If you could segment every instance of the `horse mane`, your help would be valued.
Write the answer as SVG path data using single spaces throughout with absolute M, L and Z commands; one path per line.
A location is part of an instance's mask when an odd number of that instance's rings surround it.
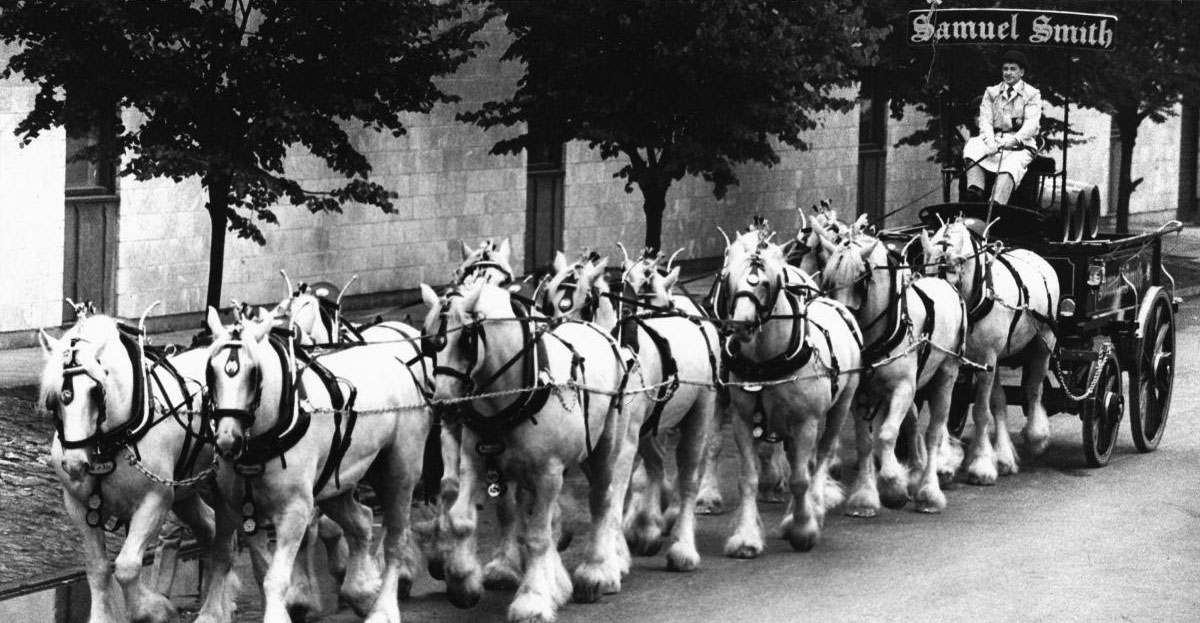
M 57 342 L 52 352 L 48 354 L 40 379 L 37 407 L 46 408 L 53 403 L 57 403 L 58 394 L 63 382 L 62 372 L 63 354 L 68 347 L 72 339 L 77 338 L 90 342 L 99 350 L 114 343 L 119 346 L 120 336 L 115 319 L 106 315 L 98 314 L 80 318 Z
M 856 243 L 848 242 L 838 246 L 828 260 L 822 272 L 822 277 L 827 283 L 837 286 L 848 285 L 857 279 L 866 269 L 866 263 Z

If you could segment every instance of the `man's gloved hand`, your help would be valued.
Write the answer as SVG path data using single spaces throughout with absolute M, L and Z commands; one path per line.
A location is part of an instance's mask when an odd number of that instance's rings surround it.
M 1014 136 L 1008 136 L 1001 139 L 1000 146 L 1004 149 L 1016 149 L 1021 146 L 1020 141 Z
M 987 155 L 992 155 L 998 152 L 999 148 L 995 139 L 990 137 L 989 139 L 985 139 L 984 143 L 987 149 Z

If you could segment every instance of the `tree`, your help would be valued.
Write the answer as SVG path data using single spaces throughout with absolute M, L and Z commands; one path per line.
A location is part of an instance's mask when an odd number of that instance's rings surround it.
M 120 173 L 141 180 L 165 176 L 177 182 L 197 176 L 206 190 L 212 233 L 207 303 L 219 307 L 226 229 L 262 244 L 266 243 L 255 221 L 277 223 L 272 207 L 283 201 L 317 212 L 340 212 L 343 204 L 356 201 L 391 212 L 394 193 L 369 180 L 370 164 L 351 144 L 346 128 L 355 126 L 404 135 L 403 112 L 429 112 L 435 104 L 457 100 L 437 86 L 433 78 L 453 72 L 483 45 L 472 38 L 488 15 L 464 16 L 465 0 L 395 0 L 386 3 L 363 0 L 295 3 L 282 0 L 159 0 L 151 2 L 48 0 L 0 0 L 0 40 L 21 46 L 0 76 L 18 75 L 40 86 L 33 109 L 15 128 L 26 144 L 52 126 L 88 127 L 102 115 L 131 107 L 145 116 L 138 127 L 118 126 L 114 143 L 86 150 L 81 156 L 92 159 L 127 156 Z M 345 185 L 326 191 L 306 189 L 283 170 L 286 150 L 300 144 L 346 179 Z
M 584 140 L 605 159 L 623 159 L 624 164 L 614 176 L 625 180 L 627 193 L 637 186 L 643 194 L 647 247 L 659 248 L 668 188 L 686 175 L 697 175 L 712 183 L 718 199 L 737 181 L 733 166 L 741 162 L 779 163 L 774 139 L 804 150 L 803 132 L 817 127 L 816 112 L 849 109 L 854 101 L 834 95 L 837 88 L 850 85 L 852 65 L 863 63 L 874 51 L 877 32 L 864 27 L 861 12 L 854 0 L 824 0 L 811 2 L 699 0 L 664 2 L 653 0 L 586 3 L 497 0 L 514 39 L 503 58 L 523 61 L 527 71 L 511 98 L 489 102 L 459 117 L 486 128 L 527 124 L 526 133 L 496 143 L 492 153 L 508 155 L 546 141 Z
M 1140 125 L 1147 119 L 1157 123 L 1164 122 L 1183 99 L 1200 97 L 1200 49 L 1189 29 L 1200 20 L 1200 4 L 1179 2 L 1128 3 L 1109 0 L 1075 1 L 1007 0 L 1002 7 L 1106 13 L 1118 16 L 1115 52 L 1071 51 L 1055 48 L 1023 48 L 1032 65 L 1026 77 L 1040 89 L 1047 104 L 1087 107 L 1111 115 L 1121 139 L 1121 166 L 1118 172 L 1117 232 L 1128 231 L 1129 201 L 1139 181 L 1132 179 L 1132 156 Z M 1001 46 L 909 47 L 905 17 L 911 7 L 880 0 L 869 0 L 865 12 L 869 23 L 876 27 L 891 27 L 874 65 L 862 69 L 863 81 L 891 97 L 892 115 L 899 118 L 908 104 L 931 116 L 926 127 L 898 141 L 902 144 L 918 145 L 941 139 L 951 127 L 969 121 L 978 111 L 968 103 L 988 85 L 999 82 Z M 1045 128 L 1053 137 L 1061 134 L 1061 120 L 1051 120 Z M 998 2 L 982 1 L 962 4 L 978 7 L 996 7 Z M 953 157 L 952 149 L 938 154 L 937 160 Z

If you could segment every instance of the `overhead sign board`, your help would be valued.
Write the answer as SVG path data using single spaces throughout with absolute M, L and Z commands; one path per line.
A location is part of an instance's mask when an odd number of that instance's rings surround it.
M 908 40 L 910 45 L 991 44 L 1072 48 L 1078 50 L 1110 51 L 1114 49 L 1117 19 L 1114 15 L 1075 12 L 1014 9 L 934 9 L 910 11 L 908 15 Z

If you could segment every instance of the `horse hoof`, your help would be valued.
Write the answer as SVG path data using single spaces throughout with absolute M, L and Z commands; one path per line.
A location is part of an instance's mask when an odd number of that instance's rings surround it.
M 485 567 L 484 572 L 483 586 L 486 590 L 493 591 L 516 590 L 522 579 L 520 574 L 509 564 L 496 561 L 492 561 Z
M 999 476 L 1010 476 L 1019 473 L 1019 468 L 1014 460 L 1013 462 L 998 462 L 997 467 L 997 472 Z
M 399 578 L 397 585 L 397 599 L 401 601 L 407 601 L 410 597 L 413 584 L 413 580 L 410 578 Z
M 819 533 L 813 532 L 803 532 L 796 530 L 788 532 L 787 539 L 793 550 L 800 552 L 807 552 L 812 550 L 818 542 L 819 537 Z
M 760 490 L 757 497 L 758 502 L 769 504 L 783 504 L 789 501 L 790 494 L 771 489 L 773 490 Z
M 438 581 L 445 581 L 445 568 L 444 559 L 439 556 L 431 556 L 427 562 L 427 569 L 431 577 Z
M 908 493 L 902 490 L 889 492 L 885 491 L 881 493 L 881 502 L 884 507 L 894 510 L 903 509 L 909 501 Z
M 689 572 L 694 570 L 698 567 L 700 560 L 700 556 L 694 547 L 685 547 L 682 543 L 677 541 L 667 552 L 667 567 L 668 571 L 677 572 Z
M 997 474 L 993 471 L 991 472 L 980 473 L 972 472 L 968 474 L 967 482 L 973 485 L 982 486 L 991 486 L 995 485 L 997 478 Z
M 758 557 L 762 552 L 764 548 L 762 543 L 739 542 L 729 541 L 725 547 L 724 552 L 727 557 L 738 559 L 753 559 Z
M 845 516 L 860 518 L 872 518 L 876 516 L 878 512 L 876 508 L 868 506 L 856 507 L 852 506 L 848 506 L 844 513 Z
M 482 592 L 480 574 L 477 568 L 475 572 L 460 578 L 448 577 L 447 592 L 448 598 L 452 605 L 461 609 L 474 608 L 480 600 Z
M 131 620 L 135 623 L 165 623 L 170 620 L 175 616 L 176 610 L 173 605 L 167 597 L 158 593 L 154 593 L 143 602 L 143 606 L 138 613 L 131 616 Z
M 579 603 L 593 603 L 599 600 L 601 593 L 598 585 L 575 582 L 573 589 L 573 593 L 572 597 L 574 602 Z
M 573 541 L 574 535 L 573 531 L 563 531 L 559 537 L 556 545 L 557 551 L 562 552 L 566 550 L 570 546 Z
M 705 515 L 720 515 L 724 513 L 723 500 L 716 496 L 715 498 L 697 499 L 696 504 L 696 514 Z

